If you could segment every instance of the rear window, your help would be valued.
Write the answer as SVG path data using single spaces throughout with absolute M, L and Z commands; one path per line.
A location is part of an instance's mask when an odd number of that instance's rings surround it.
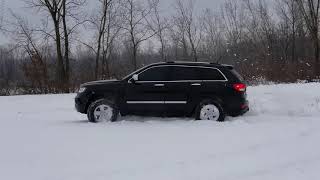
M 174 66 L 170 67 L 170 80 L 173 81 L 193 80 L 226 80 L 226 79 L 220 71 L 216 69 L 212 68 L 192 67 L 187 67 Z
M 231 73 L 235 76 L 241 81 L 244 81 L 244 78 L 234 69 L 230 71 L 232 72 Z
M 200 79 L 203 80 L 226 80 L 226 79 L 219 70 L 210 68 L 199 68 L 200 74 Z
M 197 68 L 191 67 L 185 67 L 174 66 L 170 67 L 170 69 L 171 74 L 170 79 L 171 81 L 175 81 L 192 80 L 199 80 L 198 71 L 197 73 Z

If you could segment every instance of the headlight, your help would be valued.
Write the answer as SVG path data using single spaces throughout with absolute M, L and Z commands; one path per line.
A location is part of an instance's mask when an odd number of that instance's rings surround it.
M 82 93 L 87 89 L 85 87 L 80 87 L 79 91 L 78 92 L 78 93 Z

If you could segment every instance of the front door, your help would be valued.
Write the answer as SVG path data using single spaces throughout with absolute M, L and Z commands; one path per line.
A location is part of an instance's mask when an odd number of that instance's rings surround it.
M 166 83 L 168 75 L 166 67 L 156 66 L 158 67 L 152 67 L 138 74 L 138 81 L 134 82 L 128 82 L 126 87 L 125 98 L 126 107 L 128 114 L 145 115 L 158 116 L 164 114 L 165 103 L 164 99 L 167 91 Z

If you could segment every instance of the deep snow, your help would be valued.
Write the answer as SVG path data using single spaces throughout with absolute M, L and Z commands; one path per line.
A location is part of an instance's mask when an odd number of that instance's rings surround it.
M 226 122 L 222 123 L 175 118 L 167 119 L 158 118 L 126 117 L 115 123 L 97 124 L 87 123 L 86 116 L 77 113 L 73 107 L 74 94 L 68 95 L 49 95 L 0 97 L 0 180 L 7 180 L 140 180 L 216 180 L 248 180 L 252 179 L 271 180 L 320 179 L 320 84 L 290 84 L 286 85 L 277 85 L 250 87 L 248 92 L 252 110 L 244 116 L 235 118 L 228 118 Z

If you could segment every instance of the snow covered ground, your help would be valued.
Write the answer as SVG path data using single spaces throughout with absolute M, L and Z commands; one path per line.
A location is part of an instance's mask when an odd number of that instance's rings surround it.
M 251 111 L 243 117 L 230 118 L 224 123 L 175 118 L 171 119 L 132 117 L 124 117 L 117 123 L 95 124 L 87 123 L 86 117 L 74 111 L 73 102 L 74 94 L 68 95 L 51 95 L 0 97 L 0 180 L 133 180 L 257 180 L 289 180 L 320 179 L 320 84 L 289 84 L 287 85 L 277 85 L 250 87 L 248 91 L 251 107 Z

